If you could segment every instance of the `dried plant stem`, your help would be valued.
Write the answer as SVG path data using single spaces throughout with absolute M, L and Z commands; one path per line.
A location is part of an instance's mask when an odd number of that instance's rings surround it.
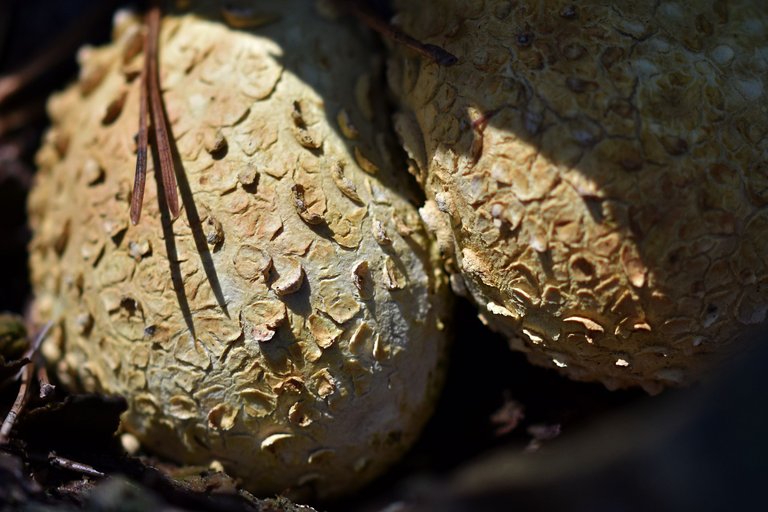
M 4 445 L 8 443 L 10 437 L 10 433 L 19 415 L 23 410 L 28 400 L 29 394 L 29 383 L 32 377 L 34 369 L 34 364 L 30 361 L 22 370 L 20 388 L 12 408 L 6 417 L 0 429 L 0 445 Z
M 39 398 L 45 400 L 52 396 L 55 391 L 55 387 L 50 381 L 45 363 L 39 355 L 37 363 L 37 376 L 39 387 Z
M 422 43 L 391 24 L 380 18 L 361 5 L 361 2 L 354 0 L 335 0 L 337 4 L 348 10 L 352 14 L 358 18 L 373 30 L 379 33 L 386 38 L 390 39 L 407 47 L 442 66 L 450 66 L 454 64 L 458 61 L 457 57 L 441 47 L 436 45 Z
M 49 452 L 48 459 L 50 465 L 97 478 L 102 478 L 106 476 L 103 472 L 97 470 L 89 465 L 56 455 L 55 452 Z
M 34 341 L 31 345 L 24 357 L 30 360 L 20 372 L 20 387 L 15 401 L 11 409 L 0 428 L 0 445 L 4 445 L 8 443 L 12 429 L 18 417 L 22 412 L 29 398 L 29 385 L 35 372 L 35 357 L 43 340 L 44 340 L 54 323 L 49 322 L 38 334 Z

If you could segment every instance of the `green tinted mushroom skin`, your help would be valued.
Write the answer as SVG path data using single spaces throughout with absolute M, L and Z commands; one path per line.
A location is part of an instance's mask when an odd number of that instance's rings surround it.
M 39 320 L 55 319 L 57 327 L 46 347 L 47 357 L 59 362 L 61 374 L 90 390 L 124 395 L 130 404 L 122 424 L 152 450 L 180 462 L 203 465 L 217 460 L 251 492 L 269 494 L 295 488 L 311 488 L 319 499 L 352 491 L 381 473 L 411 445 L 431 411 L 442 376 L 446 344 L 443 323 L 448 310 L 447 279 L 440 269 L 439 256 L 410 197 L 407 182 L 398 178 L 376 82 L 381 66 L 369 37 L 355 25 L 334 19 L 304 0 L 288 0 L 242 10 L 221 10 L 219 2 L 191 2 L 189 14 L 168 14 L 162 22 L 160 64 L 164 100 L 179 159 L 180 217 L 170 220 L 150 169 L 141 221 L 134 227 L 129 220 L 139 102 L 142 26 L 128 15 L 118 18 L 113 45 L 82 50 L 80 82 L 52 98 L 48 107 L 54 123 L 38 156 L 39 174 L 28 204 L 33 233 L 30 264 L 36 299 L 34 313 Z
M 714 361 L 737 347 L 735 340 L 744 327 L 764 320 L 768 306 L 768 136 L 768 34 L 766 9 L 750 1 L 608 2 L 460 1 L 412 2 L 401 0 L 396 23 L 423 41 L 440 45 L 460 58 L 458 65 L 443 69 L 394 46 L 390 60 L 389 82 L 401 107 L 394 124 L 429 199 L 421 213 L 439 239 L 455 289 L 474 298 L 486 323 L 509 336 L 512 348 L 525 351 L 532 362 L 553 368 L 577 380 L 599 380 L 611 388 L 641 386 L 651 392 L 697 380 Z

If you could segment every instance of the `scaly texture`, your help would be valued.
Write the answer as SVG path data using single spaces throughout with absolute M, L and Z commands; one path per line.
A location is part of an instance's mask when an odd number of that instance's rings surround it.
M 388 81 L 402 105 L 395 125 L 429 198 L 421 213 L 439 237 L 456 289 L 468 291 L 481 308 L 481 318 L 510 337 L 512 347 L 528 352 L 529 359 L 581 380 L 600 380 L 610 387 L 642 386 L 652 392 L 696 379 L 714 359 L 726 353 L 743 326 L 764 320 L 768 303 L 768 137 L 768 28 L 768 11 L 752 1 L 607 2 L 521 1 L 494 0 L 417 2 L 400 1 L 397 23 L 417 38 L 442 46 L 459 57 L 459 65 L 443 69 L 394 47 Z
M 142 29 L 131 17 L 118 19 L 114 45 L 83 51 L 80 83 L 51 99 L 49 108 L 54 124 L 38 156 L 39 178 L 28 203 L 32 226 L 31 261 L 37 319 L 58 321 L 47 356 L 60 361 L 63 376 L 73 373 L 87 389 L 126 395 L 130 407 L 123 424 L 153 450 L 187 463 L 204 464 L 217 459 L 250 490 L 266 494 L 301 485 L 325 497 L 360 487 L 397 459 L 412 442 L 431 411 L 443 365 L 447 283 L 418 214 L 407 198 L 407 184 L 396 179 L 385 130 L 387 121 L 374 89 L 380 59 L 376 59 L 369 40 L 359 29 L 321 15 L 304 0 L 288 0 L 263 7 L 221 8 L 214 2 L 193 2 L 193 14 L 168 16 L 162 24 L 160 63 L 165 102 L 180 160 L 179 190 L 183 208 L 180 218 L 170 220 L 150 170 L 140 225 L 128 225 L 138 119 Z

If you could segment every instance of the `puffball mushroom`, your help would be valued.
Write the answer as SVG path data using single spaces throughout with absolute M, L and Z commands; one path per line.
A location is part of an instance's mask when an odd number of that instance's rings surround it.
M 442 322 L 447 314 L 447 281 L 404 181 L 397 177 L 376 82 L 380 66 L 372 41 L 358 26 L 328 17 L 303 0 L 288 0 L 233 9 L 216 2 L 193 2 L 189 13 L 168 15 L 161 24 L 160 63 L 164 100 L 177 152 L 181 216 L 171 220 L 150 169 L 141 222 L 129 224 L 129 206 L 136 156 L 142 38 L 142 24 L 129 16 L 118 17 L 113 45 L 81 51 L 81 80 L 48 102 L 53 125 L 38 156 L 39 174 L 29 200 L 30 221 L 34 231 L 30 256 L 36 318 L 57 320 L 57 328 L 46 348 L 65 376 L 72 375 L 87 390 L 125 395 L 129 405 L 123 425 L 153 451 L 184 463 L 207 464 L 216 459 L 250 491 L 266 494 L 298 487 L 312 488 L 319 499 L 348 492 L 366 483 L 395 461 L 411 444 L 430 413 L 441 378 L 446 345 Z
M 389 82 L 402 107 L 394 123 L 429 199 L 420 212 L 438 237 L 456 289 L 469 294 L 480 307 L 482 320 L 509 337 L 512 347 L 526 352 L 530 360 L 580 380 L 601 381 L 611 388 L 641 386 L 651 392 L 694 381 L 715 361 L 733 349 L 743 326 L 763 321 L 768 307 L 768 137 L 768 54 L 768 10 L 748 0 L 655 2 L 472 1 L 400 2 L 396 23 L 417 38 L 439 45 L 459 57 L 458 65 L 444 69 L 395 47 L 390 60 Z

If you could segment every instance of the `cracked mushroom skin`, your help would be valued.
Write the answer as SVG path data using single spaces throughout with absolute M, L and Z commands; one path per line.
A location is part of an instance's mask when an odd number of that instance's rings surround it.
M 438 237 L 454 289 L 471 295 L 481 310 L 481 319 L 508 336 L 512 347 L 527 353 L 529 359 L 579 380 L 601 381 L 611 388 L 641 386 L 650 392 L 699 379 L 715 361 L 736 349 L 738 335 L 748 325 L 763 321 L 768 305 L 768 137 L 768 16 L 762 6 L 750 1 L 608 2 L 458 1 L 402 2 L 395 22 L 414 37 L 442 46 L 459 58 L 458 65 L 443 69 L 394 46 L 390 56 L 389 83 L 401 106 L 394 125 L 428 198 L 420 213 Z
M 38 156 L 39 174 L 28 204 L 32 227 L 31 258 L 36 318 L 58 321 L 46 355 L 59 363 L 61 374 L 89 390 L 125 395 L 129 404 L 123 426 L 154 451 L 184 463 L 207 464 L 216 459 L 252 492 L 264 494 L 307 488 L 320 499 L 349 492 L 378 475 L 408 448 L 431 412 L 443 370 L 446 344 L 442 321 L 447 313 L 447 282 L 405 182 L 397 180 L 385 132 L 387 119 L 374 88 L 381 63 L 367 34 L 300 0 L 264 4 L 265 12 L 220 9 L 218 3 L 192 2 L 191 11 L 166 16 L 161 25 L 160 64 L 164 100 L 180 163 L 177 170 L 182 213 L 171 220 L 154 179 L 148 179 L 142 217 L 137 226 L 129 225 L 129 203 L 136 157 L 134 137 L 138 122 L 142 27 L 131 15 L 117 17 L 113 45 L 82 50 L 80 82 L 52 98 L 48 107 L 54 123 Z

